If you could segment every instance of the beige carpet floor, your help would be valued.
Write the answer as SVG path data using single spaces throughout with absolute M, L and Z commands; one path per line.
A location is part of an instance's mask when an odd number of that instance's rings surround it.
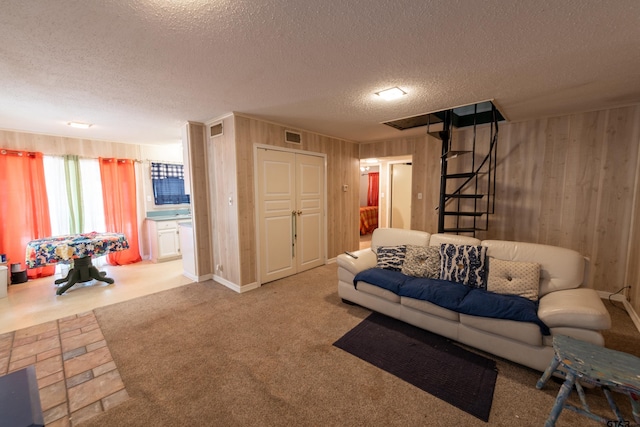
M 343 304 L 337 294 L 337 265 L 332 264 L 268 284 L 244 294 L 238 294 L 214 282 L 197 283 L 94 310 L 130 399 L 82 424 L 88 426 L 285 426 L 464 426 L 487 425 L 474 417 L 331 345 L 370 313 L 364 308 Z M 495 357 L 499 372 L 488 426 L 542 426 L 553 404 L 560 384 L 551 381 L 542 391 L 534 389 L 540 373 Z M 624 311 L 610 307 L 615 330 L 609 335 L 613 344 L 639 349 L 640 335 Z M 569 411 L 563 411 L 557 426 L 580 426 L 599 425 Z M 587 395 L 593 409 L 605 411 L 606 402 L 599 392 L 590 390 Z M 621 407 L 630 414 L 628 402 L 622 400 Z

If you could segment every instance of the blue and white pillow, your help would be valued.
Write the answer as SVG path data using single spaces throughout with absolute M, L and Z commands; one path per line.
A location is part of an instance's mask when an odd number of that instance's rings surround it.
M 379 246 L 377 249 L 377 268 L 387 269 L 396 271 L 400 271 L 405 259 L 406 249 L 406 245 L 401 245 L 397 246 Z
M 486 289 L 486 247 L 469 245 L 457 245 L 448 243 L 440 245 L 440 279 L 460 283 L 475 288 Z

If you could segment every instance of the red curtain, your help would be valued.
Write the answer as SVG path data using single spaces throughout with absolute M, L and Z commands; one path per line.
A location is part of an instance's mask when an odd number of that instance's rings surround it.
M 25 269 L 25 262 L 26 246 L 31 240 L 49 237 L 51 233 L 49 210 L 47 197 L 42 153 L 6 150 L 2 149 L 0 153 L 0 223 L 1 227 L 0 242 L 0 253 L 7 254 L 7 264 L 21 263 L 21 270 Z M 55 266 L 47 266 L 27 270 L 27 276 L 31 278 L 50 276 L 55 273 Z
M 129 244 L 129 249 L 108 254 L 108 262 L 112 265 L 123 265 L 138 262 L 142 260 L 139 249 L 138 236 L 135 170 L 133 160 L 99 158 L 105 215 L 106 231 L 111 232 L 123 233 L 126 237 Z
M 370 172 L 368 175 L 368 193 L 367 206 L 378 206 L 379 182 L 379 172 Z

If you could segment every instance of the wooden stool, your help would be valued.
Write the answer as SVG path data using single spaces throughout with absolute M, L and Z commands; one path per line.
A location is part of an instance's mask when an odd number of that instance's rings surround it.
M 615 391 L 629 396 L 632 407 L 633 417 L 636 423 L 640 424 L 640 358 L 629 354 L 609 349 L 562 335 L 558 335 L 553 338 L 554 357 L 549 367 L 545 371 L 537 383 L 536 388 L 541 389 L 553 373 L 558 372 L 565 376 L 565 380 L 559 391 L 554 405 L 544 426 L 553 427 L 562 410 L 566 408 L 605 424 L 613 421 L 590 412 L 581 383 L 602 388 L 609 404 L 617 420 L 628 425 L 613 399 L 611 391 Z M 575 384 L 583 408 L 579 408 L 566 402 Z M 563 370 L 557 372 L 559 365 Z

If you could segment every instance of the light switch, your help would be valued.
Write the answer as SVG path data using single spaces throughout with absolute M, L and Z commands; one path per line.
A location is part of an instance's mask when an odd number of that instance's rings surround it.
M 420 201 L 422 198 L 422 193 L 418 193 L 417 196 L 417 197 Z
M 348 190 L 348 186 L 347 184 L 343 184 L 342 189 L 343 192 L 346 192 Z

